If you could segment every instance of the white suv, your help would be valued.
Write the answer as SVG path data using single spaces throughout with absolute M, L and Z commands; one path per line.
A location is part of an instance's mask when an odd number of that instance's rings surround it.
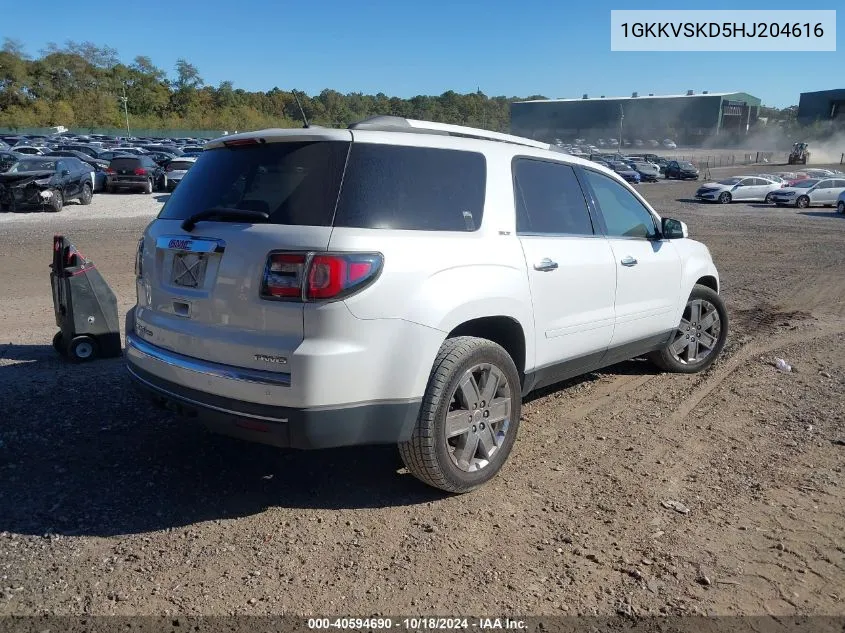
M 707 368 L 723 349 L 729 322 L 719 291 L 719 277 L 706 246 L 688 239 L 684 223 L 659 216 L 641 196 L 612 171 L 531 140 L 469 128 L 389 117 L 374 117 L 344 129 L 308 128 L 251 132 L 211 141 L 140 240 L 136 262 L 137 304 L 127 315 L 127 361 L 133 380 L 169 408 L 200 419 L 216 431 L 259 442 L 300 449 L 397 442 L 406 467 L 425 483 L 453 492 L 467 492 L 492 478 L 506 461 L 520 426 L 521 398 L 533 390 L 646 353 L 664 370 L 691 373 Z

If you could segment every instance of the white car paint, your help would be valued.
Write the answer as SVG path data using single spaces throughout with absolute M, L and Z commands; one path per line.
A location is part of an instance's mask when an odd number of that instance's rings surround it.
M 705 183 L 696 191 L 695 198 L 713 202 L 724 200 L 723 195 L 729 196 L 728 201 L 764 201 L 775 192 L 781 190 L 782 184 L 761 176 L 740 176 L 728 178 L 721 181 Z
M 137 344 L 126 345 L 129 365 L 190 393 L 202 393 L 248 405 L 318 409 L 355 407 L 374 402 L 415 402 L 423 398 L 436 356 L 450 332 L 478 319 L 500 316 L 518 325 L 524 336 L 524 370 L 526 374 L 584 356 L 602 356 L 607 349 L 675 332 L 694 284 L 705 278 L 718 289 L 719 274 L 705 245 L 690 239 L 609 238 L 601 234 L 586 236 L 517 233 L 512 165 L 515 156 L 593 170 L 615 181 L 639 202 L 659 227 L 662 219 L 642 195 L 611 170 L 534 141 L 441 124 L 430 124 L 430 129 L 483 136 L 478 138 L 384 130 L 309 128 L 248 132 L 209 142 L 199 164 L 225 143 L 263 139 L 263 143 L 343 141 L 366 144 L 476 152 L 486 159 L 486 177 L 483 218 L 475 231 L 431 231 L 207 221 L 186 234 L 179 220 L 155 219 L 146 229 L 139 250 L 141 272 L 137 279 L 137 303 L 127 318 L 126 332 Z M 257 291 L 269 252 L 278 251 L 379 252 L 385 261 L 377 279 L 361 292 L 330 302 L 267 301 Z M 202 287 L 187 290 L 169 284 L 174 256 L 173 240 L 221 240 L 226 250 L 210 254 Z M 220 368 L 287 375 L 289 384 L 278 385 L 252 382 L 221 375 Z M 144 351 L 144 347 L 188 357 L 191 361 L 165 362 Z M 266 358 L 285 358 L 281 366 L 268 365 Z M 545 259 L 557 265 L 543 270 Z
M 821 206 L 836 206 L 840 195 L 845 189 L 845 175 L 837 178 L 809 179 L 797 182 L 795 186 L 782 188 L 772 195 L 772 201 L 779 205 L 789 205 L 798 207 Z

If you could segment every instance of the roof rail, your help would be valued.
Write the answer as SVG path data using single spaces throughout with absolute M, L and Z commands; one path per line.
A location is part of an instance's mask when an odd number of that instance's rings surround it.
M 349 125 L 347 129 L 354 130 L 358 129 L 363 130 L 388 131 L 444 135 L 502 142 L 548 150 L 557 148 L 549 144 L 518 136 L 484 130 L 465 126 L 409 119 L 403 117 L 387 115 L 377 115 Z

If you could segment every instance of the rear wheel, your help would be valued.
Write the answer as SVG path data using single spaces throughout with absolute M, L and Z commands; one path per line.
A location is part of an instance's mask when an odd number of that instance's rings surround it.
M 462 493 L 475 489 L 495 477 L 509 456 L 518 430 L 521 410 L 521 390 L 519 374 L 512 358 L 502 347 L 489 340 L 472 337 L 456 337 L 445 341 L 436 358 L 420 410 L 418 420 L 410 440 L 399 444 L 399 451 L 405 465 L 414 476 L 431 486 L 451 492 Z
M 67 352 L 67 348 L 61 331 L 59 331 L 53 336 L 52 344 L 54 348 L 60 355 L 65 356 Z
M 142 190 L 144 194 L 151 194 L 153 191 L 153 181 L 149 178 L 144 185 L 143 190 Z
M 93 190 L 91 184 L 87 182 L 83 184 L 83 188 L 79 198 L 79 200 L 82 205 L 88 205 L 91 203 L 93 196 Z
M 726 341 L 728 330 L 728 315 L 723 301 L 719 294 L 710 288 L 702 285 L 695 285 L 683 313 L 681 321 L 669 345 L 663 349 L 650 354 L 649 358 L 664 371 L 676 373 L 696 373 L 702 371 L 711 365 L 722 351 Z

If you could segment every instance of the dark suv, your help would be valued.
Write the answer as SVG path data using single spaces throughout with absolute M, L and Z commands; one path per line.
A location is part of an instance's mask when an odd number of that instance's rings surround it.
M 699 176 L 699 171 L 692 163 L 685 161 L 669 161 L 664 171 L 666 180 L 671 178 L 678 179 L 689 179 L 698 180 Z
M 111 160 L 106 172 L 105 191 L 111 193 L 119 189 L 126 188 L 139 189 L 147 194 L 152 193 L 155 188 L 162 189 L 164 181 L 164 171 L 151 157 L 143 155 L 130 156 L 126 155 L 116 157 Z

